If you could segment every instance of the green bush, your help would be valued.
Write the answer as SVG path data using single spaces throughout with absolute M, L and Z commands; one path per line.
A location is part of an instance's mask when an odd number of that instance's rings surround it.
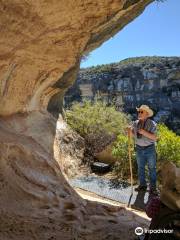
M 157 147 L 158 163 L 160 164 L 164 162 L 165 161 L 170 161 L 174 163 L 179 167 L 180 167 L 180 136 L 176 135 L 173 131 L 169 130 L 164 124 L 159 124 L 158 127 L 158 137 L 159 139 L 157 143 Z
M 113 168 L 115 175 L 119 178 L 123 178 L 121 179 L 128 178 L 129 178 L 130 171 L 129 166 L 128 147 L 128 138 L 126 135 L 122 135 L 122 134 L 118 136 L 116 142 L 115 142 L 112 150 L 112 154 L 118 159 L 115 164 Z M 136 174 L 137 167 L 136 165 L 135 154 L 132 141 L 131 139 L 130 144 L 131 158 L 132 160 L 133 174 L 137 175 Z
M 105 147 L 112 143 L 116 138 L 117 135 L 124 133 L 124 129 L 129 123 L 129 117 L 125 114 L 121 112 L 116 111 L 114 106 L 108 106 L 101 101 L 97 99 L 93 102 L 87 100 L 82 103 L 74 103 L 71 109 L 66 111 L 65 114 L 66 120 L 69 125 L 85 139 L 86 146 L 84 162 L 89 164 L 93 161 L 96 153 L 100 152 L 105 149 Z
M 85 137 L 89 134 L 95 134 L 103 132 L 103 131 L 110 134 L 114 134 L 116 135 L 124 133 L 124 129 L 128 124 L 130 118 L 125 114 L 121 112 L 116 111 L 115 107 L 113 106 L 108 106 L 103 102 L 99 100 L 95 100 L 94 102 L 87 100 L 82 103 L 74 103 L 71 108 L 71 109 L 66 111 L 65 116 L 67 123 L 83 137 Z
M 174 132 L 170 130 L 163 124 L 158 124 L 158 130 L 157 128 L 158 135 L 158 139 L 156 147 L 157 155 L 157 168 L 159 169 L 161 166 L 165 161 L 169 161 L 175 163 L 177 167 L 180 167 L 180 136 L 177 136 Z M 125 178 L 129 177 L 129 172 L 128 147 L 128 137 L 122 134 L 118 136 L 117 140 L 114 144 L 113 151 L 112 149 L 112 154 L 117 157 L 118 157 L 118 159 L 114 166 L 114 170 L 115 174 L 119 177 Z M 137 175 L 137 169 L 135 157 L 135 152 L 133 148 L 131 148 L 132 156 L 132 160 L 133 172 L 136 177 Z M 132 143 L 131 146 L 133 145 Z

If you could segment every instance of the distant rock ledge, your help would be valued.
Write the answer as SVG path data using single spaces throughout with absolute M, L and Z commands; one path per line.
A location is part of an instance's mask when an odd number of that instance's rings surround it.
M 71 105 L 73 101 L 81 101 L 83 98 L 88 99 L 93 99 L 97 95 L 99 96 L 108 103 L 114 103 L 117 109 L 121 109 L 135 116 L 135 108 L 142 104 L 149 104 L 155 113 L 155 120 L 164 122 L 172 129 L 180 134 L 180 57 L 138 57 L 136 58 L 132 58 L 126 59 L 118 63 L 114 63 L 105 65 L 99 65 L 95 67 L 85 68 L 80 70 L 77 80 L 74 84 L 66 93 L 64 100 L 65 108 Z

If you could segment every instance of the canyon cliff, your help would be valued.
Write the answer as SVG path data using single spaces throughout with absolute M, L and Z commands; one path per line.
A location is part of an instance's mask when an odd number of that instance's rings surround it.
M 96 96 L 109 104 L 114 104 L 118 110 L 122 110 L 133 115 L 135 118 L 136 114 L 136 108 L 142 104 L 147 104 L 154 110 L 155 114 L 154 118 L 157 122 L 160 121 L 165 123 L 172 129 L 180 134 L 180 57 L 140 57 L 138 58 L 132 58 L 124 60 L 118 63 L 107 64 L 80 70 L 79 74 L 76 81 L 71 88 L 70 87 L 65 95 L 64 102 L 65 107 L 69 107 L 74 101 L 82 101 L 82 99 L 89 99 L 93 100 Z

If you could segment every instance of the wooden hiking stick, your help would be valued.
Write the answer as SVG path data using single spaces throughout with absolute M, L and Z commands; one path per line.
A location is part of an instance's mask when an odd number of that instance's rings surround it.
M 131 199 L 133 195 L 133 178 L 132 165 L 132 161 L 131 146 L 131 134 L 129 129 L 128 131 L 128 155 L 129 159 L 130 173 L 131 188 L 131 193 L 128 203 L 127 207 L 129 207 L 131 200 Z

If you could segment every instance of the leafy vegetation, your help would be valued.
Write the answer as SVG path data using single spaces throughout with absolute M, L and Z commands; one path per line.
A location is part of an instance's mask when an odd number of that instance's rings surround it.
M 90 134 L 94 133 L 95 134 L 100 133 L 103 131 L 107 132 L 106 133 L 118 135 L 119 134 L 123 134 L 124 132 L 125 127 L 127 126 L 130 119 L 125 113 L 116 111 L 115 107 L 113 106 L 108 106 L 103 102 L 99 100 L 95 99 L 94 103 L 89 100 L 85 100 L 81 103 L 74 103 L 71 108 L 70 110 L 66 110 L 65 114 L 67 122 L 67 123 L 83 137 L 85 137 Z
M 74 103 L 70 110 L 66 110 L 65 115 L 66 120 L 69 125 L 85 139 L 86 145 L 85 159 L 84 162 L 89 162 L 94 160 L 93 156 L 98 152 L 101 152 L 104 148 L 115 140 L 117 135 L 124 134 L 124 129 L 129 123 L 130 118 L 125 114 L 121 112 L 116 111 L 114 106 L 108 106 L 100 100 L 97 99 L 93 102 L 86 100 L 81 103 Z
M 118 67 L 123 66 L 125 66 L 133 64 L 154 64 L 159 63 L 163 61 L 166 61 L 172 58 L 179 58 L 177 57 L 172 57 L 154 56 L 144 56 L 142 57 L 137 57 L 129 58 L 119 61 L 121 62 L 115 63 L 105 64 L 94 66 L 87 68 L 86 67 L 86 72 L 89 73 L 102 73 L 111 72 Z M 80 70 L 83 71 L 83 68 Z
M 161 163 L 162 163 L 165 161 L 169 161 L 174 162 L 179 168 L 180 166 L 180 136 L 176 135 L 173 131 L 169 130 L 164 124 L 159 124 L 158 127 L 158 133 L 159 139 L 157 145 L 158 162 Z
M 119 135 L 117 138 L 117 139 L 112 150 L 112 154 L 117 157 L 117 160 L 113 168 L 114 172 L 117 177 L 122 179 L 130 177 L 129 175 L 130 173 L 129 166 L 128 147 L 128 137 L 125 135 Z M 137 173 L 137 167 L 135 155 L 135 152 L 132 145 L 132 141 L 131 139 L 130 145 L 130 149 L 131 153 L 133 174 L 136 175 Z
M 106 146 L 113 142 L 112 154 L 117 157 L 117 161 L 114 165 L 114 172 L 117 177 L 124 178 L 129 178 L 129 170 L 128 147 L 128 138 L 125 132 L 125 129 L 128 125 L 130 121 L 130 117 L 124 113 L 116 111 L 115 106 L 108 106 L 103 102 L 96 98 L 94 102 L 89 101 L 91 100 L 86 100 L 81 103 L 74 103 L 70 110 L 66 110 L 65 115 L 66 120 L 69 125 L 84 138 L 88 147 L 91 156 L 98 152 L 102 151 Z M 159 169 L 163 162 L 170 161 L 174 163 L 180 168 L 180 136 L 176 135 L 173 131 L 169 130 L 164 124 L 158 124 L 158 139 L 156 148 L 157 152 L 157 168 Z M 133 149 L 133 144 L 131 141 L 130 147 L 132 155 L 133 174 L 137 177 L 137 168 L 134 147 Z

